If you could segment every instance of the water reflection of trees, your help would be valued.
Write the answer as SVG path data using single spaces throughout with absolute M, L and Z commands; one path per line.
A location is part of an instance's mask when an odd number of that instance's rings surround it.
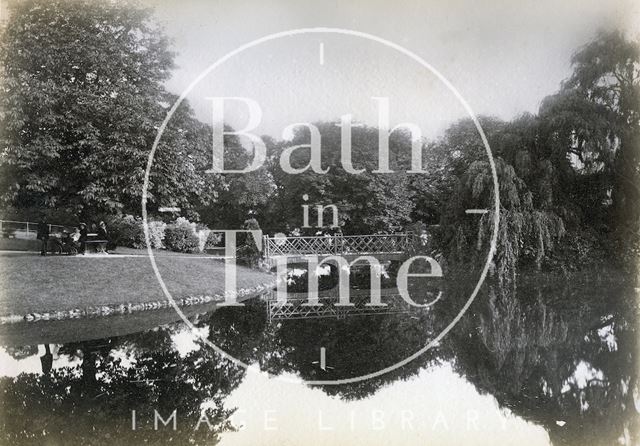
M 281 320 L 266 324 L 266 303 L 256 299 L 241 307 L 222 308 L 212 314 L 210 320 L 200 322 L 209 326 L 209 339 L 214 343 L 244 362 L 257 362 L 261 369 L 276 375 L 287 373 L 294 374 L 307 381 L 330 381 L 350 379 L 377 372 L 394 365 L 419 351 L 430 337 L 434 336 L 439 325 L 432 317 L 431 313 L 422 309 L 410 309 L 407 313 L 366 315 L 349 315 L 339 319 L 334 318 Z M 369 396 L 387 384 L 416 375 L 421 369 L 437 361 L 440 352 L 435 349 L 402 367 L 375 378 L 337 386 L 333 385 L 320 387 L 328 394 L 340 396 L 345 399 L 357 399 Z M 372 270 L 367 267 L 353 267 L 349 280 L 353 293 L 370 288 Z M 289 277 L 288 291 L 304 293 L 307 283 L 307 273 L 302 265 L 296 274 Z M 319 277 L 319 290 L 324 291 L 334 290 L 337 300 L 337 268 L 330 264 L 330 273 Z M 395 284 L 393 272 L 397 265 L 387 264 L 379 271 L 382 288 L 392 288 Z M 325 348 L 327 367 L 322 369 L 319 362 L 321 348 Z
M 179 444 L 216 442 L 219 432 L 231 428 L 228 419 L 232 411 L 224 407 L 224 399 L 242 380 L 244 372 L 205 348 L 195 349 L 182 358 L 171 344 L 171 329 L 158 329 L 142 334 L 94 341 L 65 344 L 58 354 L 79 358 L 80 365 L 56 368 L 47 374 L 22 373 L 15 378 L 0 378 L 2 420 L 0 435 L 3 444 L 48 444 L 52 445 L 81 444 L 165 444 L 169 441 Z M 173 432 L 171 423 L 165 427 L 160 421 L 158 430 L 154 431 L 154 410 L 166 421 L 175 409 L 177 413 L 177 430 Z M 204 405 L 204 422 L 195 430 Z M 136 411 L 136 430 L 132 429 L 132 410 Z M 136 360 L 133 364 L 128 363 L 129 354 Z
M 536 277 L 528 281 L 523 279 L 518 289 L 498 291 L 488 283 L 466 315 L 439 347 L 401 368 L 377 378 L 347 385 L 321 387 L 326 393 L 348 399 L 366 398 L 388 383 L 414 376 L 421 369 L 447 360 L 481 392 L 493 395 L 499 405 L 522 417 L 545 427 L 555 445 L 612 444 L 622 438 L 628 445 L 638 441 L 638 402 L 633 400 L 638 391 L 637 318 L 632 291 L 619 278 L 606 282 L 601 279 Z M 435 307 L 435 312 L 372 316 L 356 316 L 342 320 L 293 320 L 264 325 L 264 332 L 253 331 L 248 338 L 241 324 L 262 319 L 265 311 L 261 302 L 254 302 L 243 309 L 228 309 L 214 313 L 210 322 L 213 328 L 211 340 L 236 348 L 233 352 L 275 374 L 293 373 L 306 380 L 344 379 L 373 372 L 403 359 L 418 350 L 454 316 L 468 296 L 473 283 L 467 280 L 456 280 L 446 284 L 446 305 Z M 327 349 L 327 364 L 336 368 L 322 371 L 318 364 L 320 345 Z
M 348 400 L 365 398 L 393 382 L 413 377 L 422 369 L 447 361 L 482 393 L 493 395 L 500 406 L 547 429 L 554 445 L 613 444 L 623 437 L 629 445 L 638 441 L 637 406 L 637 310 L 630 290 L 618 285 L 585 282 L 568 284 L 567 280 L 537 280 L 521 282 L 516 293 L 495 293 L 487 285 L 467 314 L 438 347 L 397 370 L 372 379 L 345 385 L 320 387 L 325 392 Z M 166 418 L 177 409 L 179 430 L 169 432 L 176 443 L 215 441 L 220 431 L 231 428 L 227 420 L 232 410 L 224 407 L 225 397 L 240 384 L 245 372 L 196 340 L 197 348 L 181 357 L 173 344 L 172 336 L 179 325 L 168 325 L 138 334 L 64 345 L 58 353 L 78 359 L 78 365 L 58 368 L 45 375 L 23 373 L 15 378 L 0 378 L 2 421 L 0 437 L 7 444 L 39 444 L 45 436 L 49 444 L 113 444 L 114 439 L 125 444 L 145 441 L 151 444 L 166 442 L 170 426 L 153 432 L 153 410 Z M 434 306 L 432 311 L 328 319 L 290 320 L 268 323 L 264 301 L 253 299 L 243 307 L 224 308 L 193 319 L 196 326 L 208 333 L 209 339 L 237 358 L 275 374 L 291 373 L 305 380 L 337 380 L 368 374 L 393 364 L 418 351 L 457 311 L 473 284 L 460 279 L 446 284 L 446 305 Z M 208 421 L 216 426 L 211 432 L 205 423 L 197 431 L 193 429 L 206 402 Z M 33 353 L 33 346 L 9 349 L 14 358 L 22 358 Z M 322 370 L 319 364 L 320 347 L 326 347 L 327 370 Z M 131 410 L 137 410 L 138 431 L 131 431 Z
M 633 399 L 638 390 L 637 321 L 631 291 L 620 286 L 573 283 L 571 288 L 550 284 L 530 283 L 518 289 L 517 298 L 491 293 L 473 307 L 476 314 L 465 318 L 446 340 L 457 371 L 476 386 L 479 391 L 493 395 L 501 407 L 507 408 L 515 414 L 545 427 L 554 445 L 584 445 L 635 444 L 639 441 L 637 402 Z
M 262 369 L 276 375 L 287 373 L 294 374 L 307 381 L 320 380 L 335 380 L 353 378 L 375 372 L 399 362 L 419 350 L 424 343 L 425 335 L 425 315 L 411 317 L 406 314 L 395 314 L 368 316 L 354 316 L 341 319 L 321 319 L 287 320 L 267 325 L 263 332 L 241 330 L 248 321 L 264 319 L 266 310 L 263 302 L 248 303 L 244 308 L 225 308 L 213 313 L 210 322 L 210 340 L 245 362 L 258 362 Z M 404 367 L 376 378 L 347 385 L 321 387 L 327 394 L 337 394 L 346 399 L 364 398 L 374 393 L 383 385 L 415 375 L 419 370 L 435 360 L 437 354 L 433 352 Z M 319 367 L 320 347 L 325 347 L 327 353 L 326 360 L 328 367 L 324 370 Z

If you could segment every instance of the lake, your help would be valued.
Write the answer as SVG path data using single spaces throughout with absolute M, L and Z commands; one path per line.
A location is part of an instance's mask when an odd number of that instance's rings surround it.
M 1 325 L 0 376 L 3 444 L 165 444 L 169 439 L 176 444 L 310 444 L 409 444 L 637 445 L 640 402 L 638 379 L 637 291 L 616 273 L 583 272 L 565 276 L 542 274 L 523 275 L 514 288 L 485 285 L 465 315 L 439 342 L 399 368 L 394 366 L 424 348 L 450 323 L 466 300 L 474 281 L 448 280 L 413 286 L 428 302 L 442 290 L 442 300 L 424 309 L 404 305 L 392 289 L 383 294 L 384 309 L 367 308 L 357 296 L 368 276 L 353 277 L 354 309 L 306 313 L 301 275 L 292 273 L 289 287 L 294 292 L 290 312 L 279 311 L 270 293 L 249 300 L 244 307 L 189 307 L 186 324 L 171 308 L 132 315 L 61 321 L 25 322 Z M 321 281 L 321 300 L 329 308 L 334 284 L 330 274 Z M 244 364 L 246 368 L 214 351 L 212 343 Z M 339 385 L 311 385 L 319 381 L 350 381 Z

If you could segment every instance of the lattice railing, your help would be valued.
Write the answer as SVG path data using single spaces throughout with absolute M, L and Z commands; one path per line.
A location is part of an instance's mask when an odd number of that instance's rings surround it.
M 346 236 L 340 238 L 341 248 L 341 253 L 393 253 L 404 252 L 407 248 L 409 234 L 385 234 L 383 235 L 368 235 Z
M 292 297 L 287 299 L 287 306 L 273 298 L 266 298 L 269 321 L 280 320 L 322 318 L 334 317 L 339 318 L 356 315 L 396 314 L 409 312 L 412 308 L 398 295 L 387 295 L 392 299 L 385 299 L 386 306 L 366 306 L 370 301 L 370 297 L 367 293 L 366 295 L 357 295 L 351 296 L 350 301 L 355 306 L 338 306 L 334 305 L 340 300 L 335 296 L 320 296 L 318 300 L 321 305 L 302 305 L 307 302 L 307 298 L 297 297 Z M 296 293 L 298 297 L 303 293 Z
M 410 239 L 410 234 L 382 234 L 346 236 L 339 235 L 325 236 L 284 237 L 283 238 L 264 236 L 263 244 L 265 257 L 287 256 L 323 255 L 400 253 L 408 250 Z

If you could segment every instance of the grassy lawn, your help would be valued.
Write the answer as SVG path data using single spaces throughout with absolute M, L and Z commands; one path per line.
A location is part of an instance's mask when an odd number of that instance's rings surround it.
M 153 249 L 154 256 L 181 256 L 179 257 L 192 256 L 198 257 L 207 256 L 211 255 L 205 252 L 201 253 L 185 253 L 177 252 L 161 249 Z M 138 255 L 147 256 L 147 249 L 138 249 L 126 247 L 117 247 L 116 249 L 110 252 L 114 254 L 121 255 Z
M 39 251 L 41 248 L 41 242 L 38 240 L 30 240 L 0 237 L 0 250 L 6 250 L 29 251 Z
M 41 257 L 35 254 L 0 254 L 0 316 L 78 309 L 107 305 L 132 304 L 166 300 L 147 257 L 131 257 L 53 256 Z M 167 255 L 155 257 L 158 267 L 169 290 L 176 299 L 191 296 L 224 294 L 224 263 L 214 259 Z M 275 277 L 263 272 L 239 267 L 237 274 L 238 290 L 272 282 Z
M 31 252 L 39 252 L 41 248 L 41 244 L 40 240 L 12 239 L 0 237 L 0 251 Z M 120 255 L 138 255 L 147 256 L 147 249 L 137 249 L 119 246 L 112 253 Z M 206 256 L 211 255 L 205 252 L 203 253 L 182 253 L 165 250 L 154 249 L 154 254 L 158 256 Z M 219 249 L 215 251 L 219 254 L 223 254 L 223 249 Z

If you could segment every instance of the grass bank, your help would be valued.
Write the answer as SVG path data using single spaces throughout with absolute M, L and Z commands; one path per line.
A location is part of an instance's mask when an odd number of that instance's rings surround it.
M 16 317 L 61 319 L 81 316 L 131 312 L 146 309 L 167 307 L 168 303 L 159 285 L 149 260 L 146 256 L 137 257 L 51 256 L 43 257 L 33 254 L 0 254 L 0 315 L 5 323 L 8 317 Z M 190 305 L 221 300 L 224 295 L 224 263 L 216 259 L 197 256 L 157 255 L 156 262 L 169 291 L 180 305 Z M 276 278 L 264 272 L 238 267 L 237 280 L 238 291 L 244 296 L 272 286 Z

